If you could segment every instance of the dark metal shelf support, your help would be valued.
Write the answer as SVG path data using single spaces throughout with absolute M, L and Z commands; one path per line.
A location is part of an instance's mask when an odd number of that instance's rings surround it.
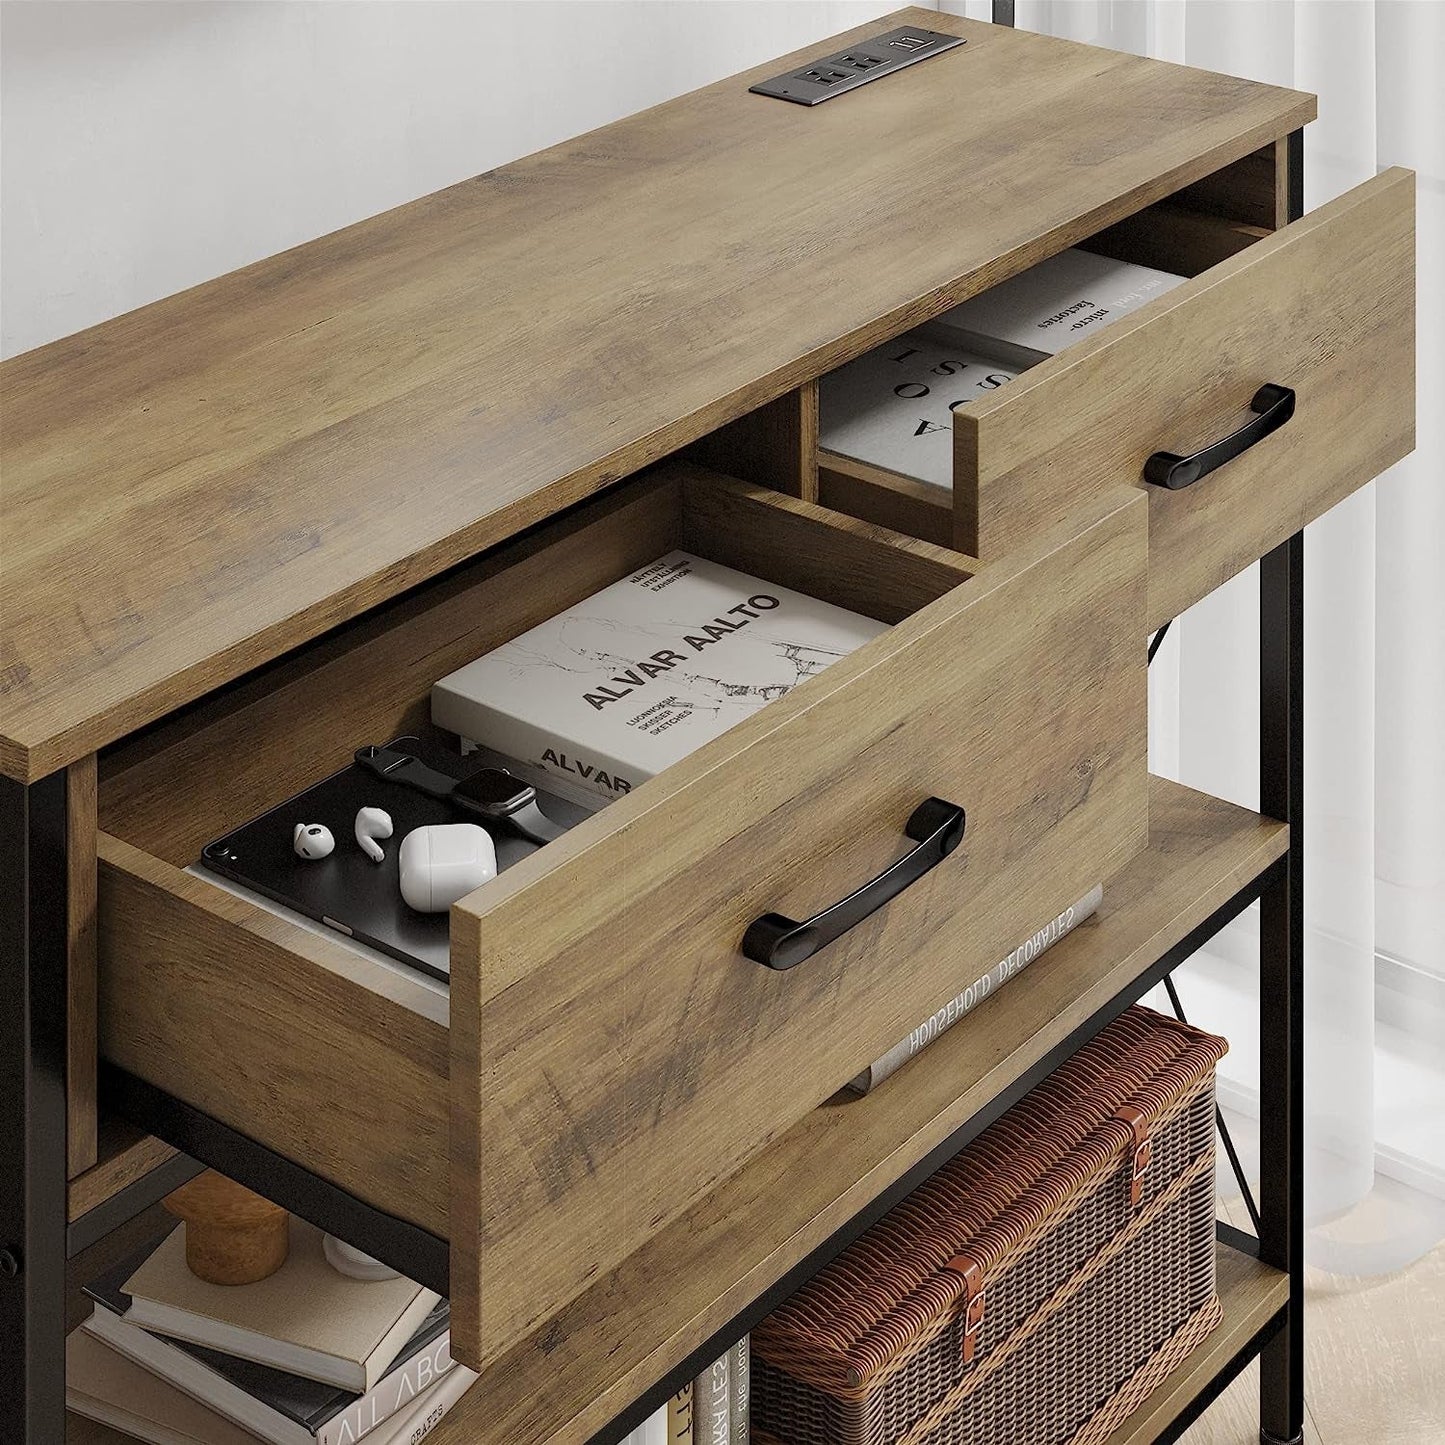
M 0 870 L 0 1423 L 26 1441 L 60 1441 L 64 1435 L 67 1164 L 66 1131 L 68 887 L 67 844 L 67 774 L 63 770 L 29 786 L 0 778 L 0 832 L 5 855 Z
M 1261 1260 L 1289 1273 L 1290 1295 L 1284 1326 L 1262 1352 L 1260 1382 L 1260 1439 L 1270 1445 L 1293 1445 L 1304 1438 L 1304 1165 L 1303 1138 L 1304 1037 L 1304 535 L 1301 530 L 1266 556 L 1260 564 L 1261 812 L 1290 825 L 1284 877 L 1262 895 L 1260 939 L 1261 1136 Z M 1295 131 L 1288 139 L 1288 220 L 1303 215 L 1303 131 Z

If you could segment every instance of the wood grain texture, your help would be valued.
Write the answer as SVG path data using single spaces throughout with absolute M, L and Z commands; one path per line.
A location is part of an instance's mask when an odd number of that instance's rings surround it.
M 1081 248 L 1116 259 L 1194 276 L 1222 262 L 1287 223 L 1287 141 L 1281 140 L 1080 242 Z M 841 511 L 944 546 L 955 546 L 975 523 L 955 524 L 953 496 L 914 478 L 825 450 L 819 455 L 819 500 Z M 967 464 L 970 477 L 977 468 L 971 458 Z
M 1152 1445 L 1228 1361 L 1260 1330 L 1289 1299 L 1289 1276 L 1226 1246 L 1216 1245 L 1217 1286 L 1225 1317 L 1205 1341 L 1108 1437 L 1108 1445 Z
M 1445 1242 L 1399 1272 L 1381 1276 L 1335 1276 L 1313 1268 L 1305 1271 L 1305 1388 L 1308 1442 L 1312 1445 L 1410 1445 L 1445 1440 L 1445 1391 L 1440 1390 L 1440 1360 L 1445 1357 Z M 1252 1364 L 1181 1438 L 1182 1445 L 1255 1445 L 1258 1427 L 1258 1366 Z M 1398 1200 L 1376 1194 L 1358 1208 L 1355 1223 L 1377 1233 L 1398 1227 Z M 1227 1207 L 1237 1225 L 1249 1226 L 1243 1204 L 1236 1199 Z
M 96 860 L 97 807 L 97 765 L 93 754 L 70 765 L 67 776 L 67 909 L 68 913 L 66 1117 L 68 1178 L 73 1179 L 97 1163 L 96 1020 L 97 865 Z
M 73 1221 L 110 1198 L 173 1157 L 179 1151 L 112 1116 L 102 1116 L 97 1131 L 97 1161 L 90 1169 L 70 1180 L 68 1188 L 68 1218 Z
M 831 1103 L 813 1111 L 561 1312 L 547 1327 L 503 1355 L 434 1435 L 439 1445 L 581 1445 L 997 1095 L 1285 851 L 1289 830 L 1278 823 L 1167 781 L 1149 779 L 1149 848 L 1106 882 L 1101 911 L 1054 947 L 1049 955 L 935 1041 L 924 1054 L 865 1098 Z M 954 981 L 973 976 L 960 965 Z
M 1121 489 L 1062 530 L 974 577 L 463 900 L 452 912 L 452 1350 L 466 1364 L 491 1363 L 845 1082 L 955 992 L 961 959 L 978 969 L 1146 844 L 1142 498 Z M 906 818 L 930 794 L 963 804 L 970 820 L 962 847 L 900 897 L 798 968 L 777 974 L 741 957 L 738 944 L 750 920 L 772 910 L 803 919 L 877 874 L 906 850 Z
M 822 451 L 819 460 L 819 501 L 827 507 L 945 547 L 954 545 L 954 525 L 951 495 L 928 483 L 840 454 Z
M 679 545 L 722 563 L 781 583 L 804 593 L 888 623 L 899 623 L 973 576 L 969 560 L 950 550 L 758 488 L 746 483 L 720 484 L 711 474 L 678 469 L 684 485 Z
M 1314 99 L 1295 92 L 922 10 L 901 12 L 2 364 L 1 529 L 6 537 L 6 608 L 0 642 L 0 772 L 27 781 L 81 757 L 808 381 L 988 286 L 1252 152 L 1313 118 Z M 746 93 L 751 82 L 903 21 L 952 30 L 969 44 L 829 105 L 807 110 Z
M 424 721 L 430 687 L 440 676 L 681 544 L 891 622 L 922 608 L 969 578 L 955 554 L 814 508 L 800 500 L 675 461 L 598 498 L 399 603 L 358 628 L 116 751 L 101 785 L 103 1052 L 146 1079 L 401 1216 L 445 1232 L 446 1130 L 445 1001 L 365 961 L 334 937 L 315 933 L 181 870 L 211 838 L 270 807 L 348 759 L 359 738 L 384 739 Z M 324 1100 L 342 1096 L 355 1127 L 338 1127 Z
M 283 801 L 347 763 L 362 741 L 381 742 L 421 728 L 429 717 L 429 688 L 440 678 L 676 546 L 681 526 L 680 472 L 675 468 L 596 500 L 367 619 L 363 623 L 119 748 L 103 770 L 100 803 L 101 827 L 180 867 L 195 861 L 204 844 Z
M 595 499 L 285 663 L 116 749 L 103 768 L 99 814 L 104 829 L 179 867 L 194 861 L 205 843 L 278 804 L 348 761 L 360 739 L 382 740 L 427 727 L 430 687 L 437 679 L 679 545 L 747 570 L 768 566 L 777 581 L 893 622 L 967 578 L 957 555 L 895 537 L 880 548 L 875 529 L 676 461 Z
M 103 1056 L 376 1206 L 439 1234 L 446 1234 L 447 1162 L 447 1051 L 445 1022 L 415 1013 L 402 1002 L 410 981 L 374 965 L 340 943 L 301 928 L 102 832 L 100 839 L 100 1045 Z
M 1134 481 L 1150 495 L 1150 629 L 1182 611 L 1406 454 L 1414 445 L 1414 177 L 1397 167 L 1384 173 L 955 414 L 955 499 L 959 545 L 987 560 L 1018 547 L 1099 488 Z M 1174 493 L 1139 482 L 1145 460 L 1157 448 L 1184 453 L 1241 425 L 1255 389 L 1270 380 L 1296 389 L 1296 414 L 1284 428 L 1190 488 Z
M 818 501 L 818 387 L 815 379 L 699 440 L 688 451 L 689 458 L 721 473 L 765 485 L 809 501 Z

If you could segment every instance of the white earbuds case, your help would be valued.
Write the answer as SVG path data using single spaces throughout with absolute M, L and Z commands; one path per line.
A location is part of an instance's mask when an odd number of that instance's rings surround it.
M 495 847 L 489 833 L 473 823 L 432 825 L 413 830 L 403 839 L 398 857 L 401 895 L 410 908 L 426 913 L 443 912 L 464 895 L 497 875 Z

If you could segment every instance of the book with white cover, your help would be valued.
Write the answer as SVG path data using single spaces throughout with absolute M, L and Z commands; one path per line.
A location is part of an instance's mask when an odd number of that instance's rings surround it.
M 951 491 L 953 483 L 953 412 L 962 405 L 1007 383 L 1018 374 L 1018 368 L 1006 366 L 982 352 L 915 331 L 873 350 L 821 379 L 819 398 L 819 447 Z
M 150 1333 L 123 1318 L 132 1301 L 119 1289 L 139 1261 L 123 1261 L 86 1287 L 86 1292 L 98 1305 L 83 1327 L 112 1348 L 273 1445 L 351 1445 L 394 1416 L 407 1409 L 443 1375 L 456 1368 L 449 1353 L 449 1312 L 446 1300 L 438 1303 L 399 1355 L 392 1369 L 366 1394 L 354 1394 L 197 1345 Z
M 68 1337 L 66 1347 L 66 1407 L 70 1411 L 122 1431 L 152 1445 L 254 1445 L 271 1437 L 249 1432 L 113 1348 L 89 1329 L 78 1329 Z M 457 1366 L 413 1398 L 407 1410 L 361 1437 L 369 1445 L 416 1445 L 479 1377 L 465 1367 Z
M 83 1328 L 67 1336 L 65 1355 L 66 1409 L 109 1426 L 154 1445 L 256 1445 L 257 1437 L 117 1352 Z
M 132 1302 L 123 1318 L 145 1329 L 189 1341 L 360 1394 L 374 1389 L 440 1297 L 406 1278 L 364 1282 L 341 1275 L 324 1259 L 321 1230 L 292 1216 L 288 1259 L 279 1270 L 260 1282 L 236 1286 L 214 1285 L 192 1274 L 185 1261 L 184 1228 L 175 1229 L 123 1285 Z
M 520 776 L 555 778 L 609 800 L 621 796 L 887 629 L 883 623 L 682 551 L 671 552 L 437 682 L 431 693 L 432 722 L 444 729 L 518 761 Z
M 622 1445 L 667 1445 L 667 1412 L 665 1407 L 652 1415 L 641 1425 L 629 1433 Z
M 1071 248 L 948 310 L 927 325 L 932 335 L 963 347 L 979 347 L 1025 366 L 1041 361 L 1183 283 L 1185 277 Z

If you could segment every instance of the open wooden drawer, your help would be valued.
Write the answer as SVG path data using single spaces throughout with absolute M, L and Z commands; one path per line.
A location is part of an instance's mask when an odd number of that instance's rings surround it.
M 756 487 L 671 463 L 537 530 L 112 756 L 101 787 L 101 1049 L 105 1057 L 394 1214 L 451 1239 L 454 1354 L 481 1367 L 531 1332 L 802 1117 L 1018 939 L 1146 844 L 1144 610 L 1145 504 L 1125 488 L 1091 502 L 1063 526 L 971 577 L 958 556 Z M 419 727 L 434 679 L 677 545 L 895 624 L 884 634 L 507 871 L 452 910 L 452 997 L 184 871 L 206 841 L 344 763 L 358 744 Z M 769 911 L 807 919 L 921 846 L 904 826 L 930 796 L 966 809 L 963 841 L 871 915 L 792 969 L 765 968 L 739 951 L 748 923 Z
M 822 500 L 988 560 L 1046 532 L 1083 499 L 1125 482 L 1148 492 L 1150 544 L 1148 625 L 1151 630 L 1182 611 L 1409 452 L 1414 446 L 1414 177 L 1394 168 L 1274 233 L 1169 204 L 1147 210 L 1083 245 L 1088 249 L 1192 276 L 1191 280 L 954 413 L 954 493 L 824 453 Z M 1147 460 L 1161 450 L 1183 457 L 1240 432 L 1233 457 L 1175 490 L 1143 480 Z M 1287 402 L 1270 418 L 1250 407 L 1266 385 L 1293 391 L 1292 416 L 1251 444 L 1247 427 L 1262 432 L 1291 408 Z

